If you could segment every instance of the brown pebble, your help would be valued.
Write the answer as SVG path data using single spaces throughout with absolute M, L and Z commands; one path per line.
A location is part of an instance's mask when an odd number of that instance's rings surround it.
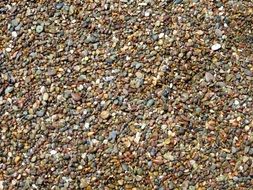
M 164 163 L 164 161 L 162 159 L 158 158 L 156 159 L 154 159 L 153 162 L 154 163 L 158 165 L 160 165 Z
M 72 93 L 71 95 L 73 100 L 78 101 L 82 100 L 81 99 L 81 97 L 80 93 Z

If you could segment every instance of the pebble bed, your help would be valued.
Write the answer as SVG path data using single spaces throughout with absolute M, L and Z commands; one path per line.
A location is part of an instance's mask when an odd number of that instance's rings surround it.
M 0 190 L 11 189 L 41 189 L 64 190 L 72 189 L 127 190 L 183 190 L 252 189 L 253 185 L 253 24 L 253 0 L 247 0 L 74 0 L 56 1 L 50 0 L 6 0 L 0 2 Z

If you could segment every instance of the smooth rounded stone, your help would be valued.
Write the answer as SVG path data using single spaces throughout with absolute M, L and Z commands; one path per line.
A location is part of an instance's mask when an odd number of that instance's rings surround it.
M 179 4 L 183 2 L 183 0 L 173 0 L 174 5 L 175 4 Z
M 14 31 L 11 33 L 13 38 L 16 38 L 18 35 L 16 31 Z
M 210 72 L 206 72 L 205 74 L 205 78 L 206 82 L 209 82 L 214 81 L 215 78 Z
M 184 102 L 188 100 L 189 98 L 189 94 L 187 93 L 182 93 L 181 98 L 182 101 Z
M 58 10 L 62 8 L 64 5 L 64 3 L 63 2 L 59 2 L 57 3 L 56 4 L 56 9 L 58 9 Z
M 212 45 L 211 49 L 214 51 L 216 51 L 220 49 L 221 47 L 221 45 L 219 44 L 215 44 L 213 45 Z
M 43 117 L 45 114 L 45 109 L 40 109 L 42 110 L 36 111 L 36 115 L 39 117 Z
M 5 90 L 5 94 L 7 94 L 11 93 L 14 89 L 14 87 L 12 86 L 8 86 Z
M 153 106 L 155 102 L 154 99 L 151 99 L 147 101 L 146 106 L 149 107 Z
M 71 96 L 74 101 L 79 101 L 83 98 L 81 98 L 81 94 L 79 93 L 71 93 Z
M 36 28 L 36 32 L 40 34 L 41 33 L 42 33 L 44 29 L 44 25 L 37 25 Z
M 104 120 L 109 118 L 110 116 L 110 115 L 109 111 L 102 111 L 100 115 L 103 120 L 104 118 Z
M 78 81 L 83 81 L 87 78 L 86 77 L 85 75 L 81 75 L 78 77 Z
M 44 100 L 42 101 L 47 101 L 49 97 L 49 94 L 48 93 L 44 93 L 42 99 Z
M 36 155 L 35 157 L 34 155 L 31 160 L 31 162 L 35 162 L 37 159 Z
M 202 111 L 203 110 L 199 107 L 197 107 L 195 111 L 197 113 L 195 114 L 200 114 Z

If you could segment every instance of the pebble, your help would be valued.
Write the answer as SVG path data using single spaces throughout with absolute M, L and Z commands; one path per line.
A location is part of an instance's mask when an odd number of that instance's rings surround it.
M 7 94 L 11 93 L 14 89 L 14 87 L 12 86 L 8 86 L 5 90 L 5 94 Z
M 214 81 L 215 78 L 214 77 L 210 72 L 206 72 L 205 74 L 205 78 L 206 82 L 209 82 Z
M 183 0 L 173 0 L 174 5 L 175 4 L 179 4 L 183 2 Z
M 18 36 L 16 31 L 14 31 L 11 33 L 13 38 L 16 38 Z
M 80 93 L 71 93 L 71 96 L 74 101 L 80 101 L 82 99 Z
M 220 29 L 215 29 L 215 33 L 218 37 L 222 37 L 223 33 Z
M 211 49 L 214 51 L 216 51 L 220 49 L 221 47 L 221 45 L 219 44 L 215 44 L 213 45 L 212 45 Z
M 49 94 L 48 93 L 44 93 L 43 95 L 43 99 L 42 97 L 43 101 L 47 101 L 49 97 Z
M 110 115 L 109 111 L 102 111 L 100 115 L 102 119 L 107 119 L 111 116 Z
M 40 34 L 41 33 L 43 32 L 44 28 L 44 26 L 42 25 L 37 25 L 36 28 L 36 32 Z
M 12 20 L 11 23 L 12 26 L 15 27 L 19 25 L 20 19 L 16 18 Z
M 38 111 L 37 110 L 36 115 L 39 117 L 43 117 L 45 115 L 45 111 L 46 110 L 42 109 Z
M 134 139 L 134 142 L 138 144 L 140 140 L 141 134 L 140 132 L 137 132 Z
M 113 141 L 114 142 L 117 136 L 117 131 L 113 131 L 111 132 L 110 133 L 108 139 Z
M 154 105 L 155 101 L 153 99 L 149 99 L 151 100 L 148 100 L 146 105 L 148 106 L 146 107 L 150 107 Z
M 56 9 L 58 9 L 58 10 L 62 8 L 64 5 L 64 3 L 62 2 L 58 2 L 56 5 Z
M 0 190 L 4 190 L 4 181 L 2 180 L 0 180 Z

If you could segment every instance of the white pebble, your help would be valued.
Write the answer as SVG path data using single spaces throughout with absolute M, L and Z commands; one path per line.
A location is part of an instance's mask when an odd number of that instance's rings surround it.
M 145 17 L 149 17 L 150 16 L 150 12 L 148 11 L 147 10 L 144 14 Z
M 41 94 L 45 93 L 46 89 L 45 86 L 41 86 L 40 92 Z
M 9 52 L 11 51 L 11 48 L 7 47 L 9 48 L 6 48 L 6 51 Z
M 55 150 L 51 150 L 50 153 L 52 155 L 54 155 L 58 152 Z
M 216 44 L 212 45 L 211 49 L 214 51 L 218 50 L 222 47 L 221 46 L 220 44 Z
M 44 93 L 43 96 L 43 100 L 46 101 L 48 100 L 49 96 L 49 94 L 48 93 Z
M 141 133 L 139 132 L 137 132 L 134 140 L 135 143 L 139 143 L 141 135 Z
M 18 32 L 14 31 L 10 34 L 12 34 L 12 37 L 16 38 L 17 37 L 17 33 Z
M 85 129 L 89 129 L 90 125 L 89 123 L 85 123 L 84 127 Z
M 160 33 L 158 37 L 161 38 L 163 38 L 164 37 L 164 33 Z

